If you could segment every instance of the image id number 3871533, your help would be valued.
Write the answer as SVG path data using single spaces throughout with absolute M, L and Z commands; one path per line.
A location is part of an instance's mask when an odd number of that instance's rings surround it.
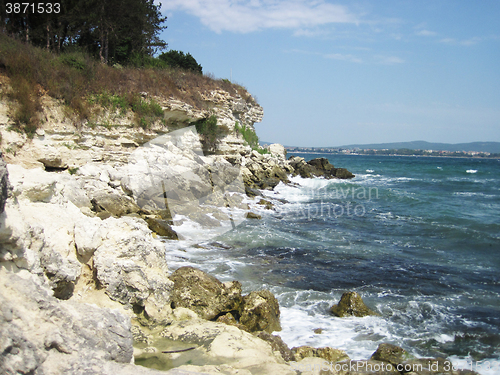
M 60 3 L 15 3 L 5 3 L 6 14 L 25 14 L 29 13 L 36 14 L 49 13 L 47 14 L 54 13 L 60 13 L 61 7 Z

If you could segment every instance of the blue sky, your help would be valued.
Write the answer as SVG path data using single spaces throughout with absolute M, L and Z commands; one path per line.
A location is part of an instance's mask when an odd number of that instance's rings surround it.
M 432 0 L 407 1 L 403 0 L 349 1 L 300 0 L 163 0 L 162 11 L 167 18 L 167 29 L 160 35 L 172 49 L 190 52 L 203 67 L 204 73 L 211 73 L 218 78 L 227 78 L 246 87 L 264 108 L 264 120 L 255 126 L 261 141 L 276 142 L 292 146 L 337 146 L 355 143 L 370 143 L 421 140 L 452 143 L 479 141 L 500 141 L 500 1 Z

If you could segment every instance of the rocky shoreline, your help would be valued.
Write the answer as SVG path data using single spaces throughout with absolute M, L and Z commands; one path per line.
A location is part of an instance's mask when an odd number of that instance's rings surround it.
M 248 217 L 259 218 L 248 208 L 247 197 L 252 197 L 256 203 L 272 209 L 271 203 L 259 197 L 261 189 L 274 189 L 279 183 L 290 183 L 289 176 L 336 178 L 354 178 L 350 171 L 332 166 L 326 159 L 305 160 L 298 157 L 287 158 L 283 145 L 271 145 L 264 154 L 250 148 L 235 129 L 236 122 L 251 127 L 263 117 L 262 108 L 254 103 L 220 90 L 205 98 L 218 118 L 218 124 L 232 130 L 219 141 L 217 154 L 206 156 L 201 151 L 200 138 L 189 122 L 205 117 L 208 113 L 172 99 L 158 98 L 168 120 L 149 129 L 133 128 L 127 116 L 107 112 L 103 114 L 114 126 L 93 126 L 72 123 L 59 102 L 49 97 L 42 98 L 46 120 L 33 139 L 10 130 L 9 103 L 0 102 L 0 125 L 3 159 L 0 171 L 0 372 L 33 374 L 88 373 L 111 374 L 371 374 L 395 373 L 422 374 L 473 374 L 466 371 L 446 371 L 445 359 L 436 359 L 439 370 L 406 371 L 406 365 L 424 363 L 422 359 L 410 359 L 401 348 L 383 346 L 367 361 L 351 361 L 343 351 L 332 348 L 288 348 L 274 332 L 280 329 L 278 302 L 269 291 L 254 291 L 242 296 L 240 282 L 223 283 L 196 268 L 182 267 L 171 274 L 165 259 L 165 242 L 185 237 L 186 223 L 218 233 L 229 229 Z M 350 295 L 331 312 L 353 315 L 369 312 L 355 296 Z M 376 372 L 365 371 L 368 364 L 379 367 Z M 170 131 L 180 123 L 187 125 L 176 131 Z M 159 371 L 136 364 L 141 364 L 169 371 Z

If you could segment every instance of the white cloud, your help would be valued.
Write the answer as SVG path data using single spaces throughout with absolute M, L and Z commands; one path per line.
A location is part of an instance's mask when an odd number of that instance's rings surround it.
M 420 31 L 415 32 L 415 35 L 420 36 L 435 36 L 438 34 L 435 32 L 424 29 L 422 30 L 418 30 Z
M 479 37 L 473 37 L 468 39 L 462 40 L 458 40 L 454 38 L 444 38 L 439 41 L 442 43 L 453 45 L 471 46 L 476 44 L 482 41 L 483 39 Z
M 337 60 L 346 61 L 351 62 L 360 63 L 364 62 L 361 59 L 349 54 L 331 53 L 333 54 L 328 54 L 324 55 L 325 58 Z
M 344 61 L 357 63 L 361 63 L 364 61 L 363 60 L 351 54 L 331 53 L 326 53 L 328 54 L 318 52 L 314 52 L 297 49 L 293 49 L 285 52 L 296 53 L 300 54 L 307 55 L 319 56 L 324 58 L 329 59 Z
M 331 4 L 323 0 L 191 0 L 169 0 L 162 4 L 162 11 L 171 11 L 180 10 L 199 18 L 201 23 L 217 33 L 224 31 L 247 33 L 268 28 L 305 29 L 333 23 L 358 23 L 357 17 L 349 12 L 346 6 Z
M 402 59 L 396 56 L 386 56 L 378 55 L 374 57 L 378 63 L 386 65 L 392 65 L 405 63 L 405 60 Z
M 478 37 L 474 37 L 466 40 L 462 40 L 460 43 L 461 45 L 468 46 L 474 45 L 481 41 L 482 39 Z

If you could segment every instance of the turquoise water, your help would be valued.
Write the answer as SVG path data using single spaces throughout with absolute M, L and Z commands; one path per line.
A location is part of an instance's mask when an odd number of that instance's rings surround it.
M 367 358 L 382 341 L 402 346 L 415 356 L 444 356 L 452 358 L 458 365 L 469 367 L 500 360 L 500 161 L 491 159 L 479 159 L 300 154 L 307 159 L 322 156 L 327 157 L 334 166 L 347 168 L 357 176 L 351 180 L 294 179 L 295 186 L 278 185 L 275 192 L 266 193 L 276 206 L 274 211 L 260 210 L 263 220 L 247 220 L 234 230 L 204 244 L 204 250 L 185 250 L 181 255 L 172 253 L 170 261 L 173 268 L 192 263 L 224 280 L 239 279 L 246 290 L 269 288 L 277 295 L 281 305 L 283 330 L 280 334 L 289 345 L 333 346 L 346 350 L 353 359 Z M 369 307 L 380 313 L 380 317 L 342 319 L 331 316 L 327 310 L 348 290 L 358 291 Z M 482 373 L 492 374 L 500 371 L 480 369 Z M 314 334 L 314 328 L 323 328 L 323 334 Z

